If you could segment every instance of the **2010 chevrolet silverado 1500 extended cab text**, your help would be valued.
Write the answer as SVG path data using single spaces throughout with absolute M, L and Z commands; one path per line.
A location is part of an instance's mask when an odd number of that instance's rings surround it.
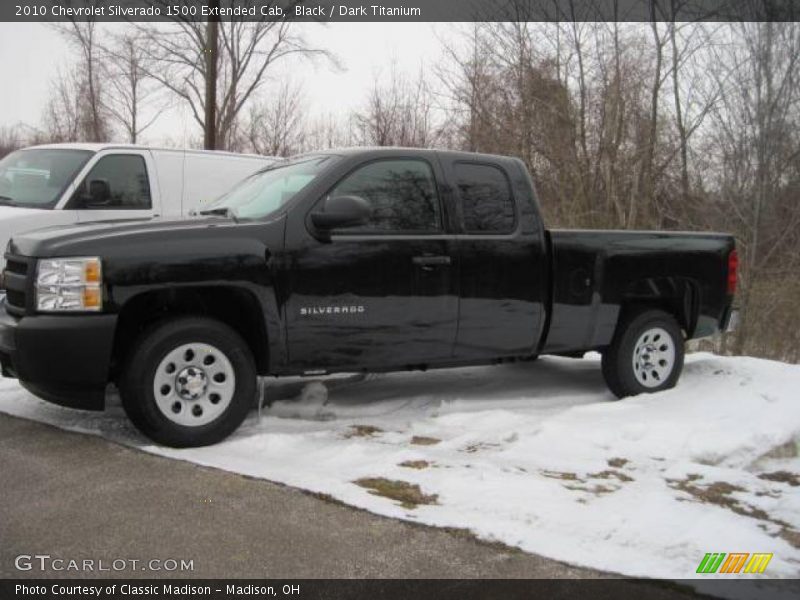
M 685 339 L 706 336 L 728 326 L 736 280 L 736 256 L 733 237 L 721 234 L 546 230 L 531 180 L 520 159 L 444 151 L 392 148 L 340 150 L 299 156 L 254 174 L 195 218 L 70 226 L 40 230 L 13 237 L 6 254 L 7 303 L 0 324 L 0 358 L 5 376 L 16 376 L 27 389 L 52 402 L 85 409 L 103 409 L 107 383 L 117 383 L 126 412 L 137 427 L 156 442 L 177 446 L 208 445 L 224 438 L 237 428 L 255 402 L 257 376 L 434 368 L 530 359 L 542 354 L 575 354 L 592 349 L 603 353 L 602 370 L 610 389 L 619 397 L 673 387 L 682 369 Z

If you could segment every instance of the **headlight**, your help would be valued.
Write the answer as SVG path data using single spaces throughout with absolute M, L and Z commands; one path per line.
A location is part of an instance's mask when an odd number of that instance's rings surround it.
M 39 261 L 36 284 L 36 302 L 37 310 L 46 312 L 69 311 L 99 311 L 102 307 L 102 271 L 100 258 L 95 257 L 84 258 L 44 259 Z

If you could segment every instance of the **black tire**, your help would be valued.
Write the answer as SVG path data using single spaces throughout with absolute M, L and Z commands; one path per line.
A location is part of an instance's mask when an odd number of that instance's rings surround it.
M 653 393 L 674 387 L 681 373 L 684 362 L 684 339 L 681 329 L 673 316 L 661 310 L 646 309 L 626 315 L 620 323 L 611 344 L 602 355 L 602 372 L 608 387 L 618 398 L 622 398 L 643 393 Z M 634 360 L 638 343 L 646 333 L 659 329 L 669 335 L 674 351 L 673 361 L 668 362 L 669 352 L 661 352 L 660 348 L 669 348 L 669 341 L 660 339 L 661 333 L 654 334 L 654 340 L 646 341 L 654 347 L 654 359 L 647 353 L 648 362 L 638 358 L 635 367 Z M 650 360 L 662 361 L 671 367 L 658 365 L 656 370 L 642 365 L 653 364 Z M 642 378 L 647 384 L 642 383 Z
M 145 435 L 157 443 L 173 447 L 195 447 L 213 444 L 222 440 L 238 428 L 254 404 L 257 384 L 257 374 L 253 357 L 248 345 L 236 331 L 216 320 L 200 317 L 180 317 L 154 325 L 138 339 L 129 355 L 118 385 L 124 409 L 132 423 Z M 169 419 L 156 402 L 154 387 L 159 366 L 172 353 L 184 346 L 193 344 L 212 349 L 222 357 L 226 369 L 233 371 L 232 390 L 225 393 L 225 402 L 216 409 L 223 411 L 209 422 L 199 425 L 186 426 Z M 213 382 L 203 374 L 205 396 L 214 401 Z M 177 373 L 173 393 L 177 403 L 189 407 L 194 399 L 178 397 Z M 198 403 L 204 397 L 197 397 Z M 213 414 L 209 410 L 207 418 Z

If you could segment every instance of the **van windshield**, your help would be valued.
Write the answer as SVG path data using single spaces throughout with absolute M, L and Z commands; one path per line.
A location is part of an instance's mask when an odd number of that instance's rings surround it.
M 199 211 L 202 214 L 224 213 L 231 214 L 236 218 L 257 219 L 265 217 L 282 207 L 304 188 L 314 180 L 331 161 L 331 156 L 311 156 L 297 159 L 271 166 L 252 175 L 241 182 L 229 192 Z
M 53 209 L 66 188 L 94 152 L 89 151 L 69 149 L 24 149 L 12 153 L 0 160 L 0 205 L 45 209 Z

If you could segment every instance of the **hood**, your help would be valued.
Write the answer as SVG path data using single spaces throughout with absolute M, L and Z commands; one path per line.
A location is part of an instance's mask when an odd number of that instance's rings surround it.
M 76 216 L 73 211 L 68 211 L 7 206 L 0 205 L 0 263 L 4 262 L 2 256 L 10 239 L 22 235 L 28 231 L 50 226 L 71 224 L 75 222 Z
M 228 230 L 236 225 L 232 219 L 219 216 L 189 216 L 185 217 L 154 218 L 147 220 L 101 221 L 78 224 L 51 226 L 13 235 L 11 252 L 18 255 L 34 257 L 49 257 L 85 254 L 102 254 L 103 250 L 113 248 L 118 251 L 130 243 L 146 242 L 156 244 L 173 241 L 177 238 L 208 235 L 209 230 L 221 229 Z

